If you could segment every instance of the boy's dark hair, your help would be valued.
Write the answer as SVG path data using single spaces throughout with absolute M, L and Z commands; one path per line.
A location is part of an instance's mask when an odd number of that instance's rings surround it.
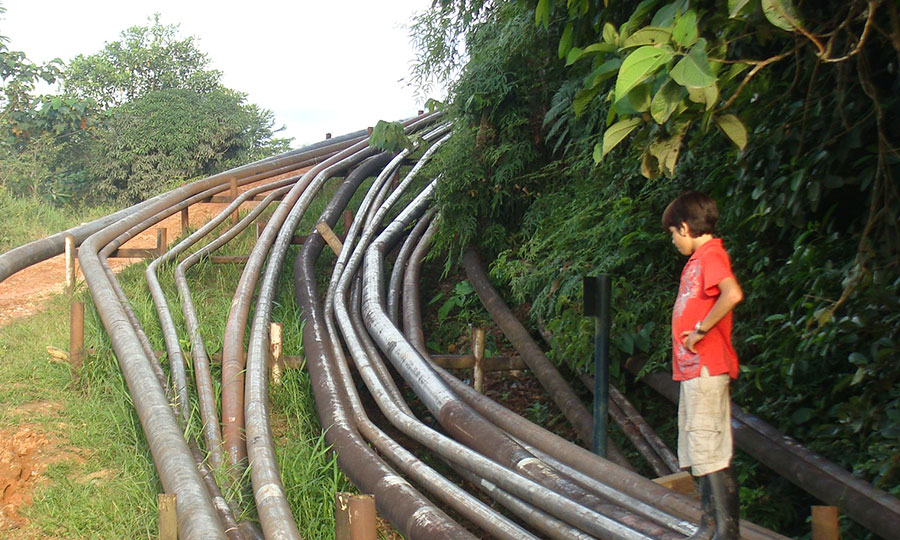
M 688 223 L 691 237 L 697 238 L 705 234 L 714 234 L 719 215 L 716 203 L 712 198 L 698 191 L 689 191 L 679 196 L 670 203 L 665 210 L 662 217 L 662 223 L 664 230 L 668 231 L 670 227 L 680 229 L 682 222 Z

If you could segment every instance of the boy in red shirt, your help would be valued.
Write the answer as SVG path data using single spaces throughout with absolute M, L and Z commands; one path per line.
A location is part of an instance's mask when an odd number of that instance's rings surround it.
M 672 236 L 672 241 L 678 251 L 689 258 L 682 272 L 680 285 L 673 310 L 672 325 L 673 353 L 673 379 L 680 381 L 678 454 L 681 467 L 691 467 L 693 476 L 699 476 L 703 516 L 698 532 L 688 540 L 738 540 L 739 509 L 737 487 L 730 466 L 732 447 L 729 382 L 738 375 L 738 360 L 731 342 L 732 310 L 743 298 L 743 293 L 731 269 L 730 261 L 721 239 L 714 237 L 718 214 L 715 201 L 704 194 L 694 191 L 679 196 L 668 205 L 662 217 L 662 225 Z

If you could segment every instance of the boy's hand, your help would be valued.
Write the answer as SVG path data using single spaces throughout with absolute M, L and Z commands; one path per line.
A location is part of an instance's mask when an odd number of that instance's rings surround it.
M 688 331 L 683 331 L 681 336 L 683 343 L 687 349 L 696 354 L 695 346 L 699 341 L 703 339 L 704 335 L 700 334 L 693 330 Z

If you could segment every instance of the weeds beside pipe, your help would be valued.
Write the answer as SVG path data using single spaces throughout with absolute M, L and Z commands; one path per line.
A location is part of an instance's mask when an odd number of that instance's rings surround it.
M 502 301 L 497 291 L 490 283 L 477 254 L 474 250 L 470 249 L 464 253 L 462 263 L 468 278 L 484 306 L 549 394 L 554 402 L 576 430 L 580 439 L 588 445 L 593 439 L 593 423 L 591 414 L 557 370 Z M 624 467 L 631 468 L 627 460 L 611 439 L 607 443 L 607 452 L 610 460 Z

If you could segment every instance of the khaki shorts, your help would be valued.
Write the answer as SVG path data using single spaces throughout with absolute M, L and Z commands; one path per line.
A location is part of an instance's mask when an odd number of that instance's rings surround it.
M 707 369 L 702 367 L 701 376 L 681 382 L 678 417 L 679 423 L 678 449 L 679 465 L 683 468 L 691 467 L 693 476 L 702 476 L 728 467 L 732 457 L 733 449 L 731 423 L 729 385 L 730 379 L 728 374 L 709 376 Z

